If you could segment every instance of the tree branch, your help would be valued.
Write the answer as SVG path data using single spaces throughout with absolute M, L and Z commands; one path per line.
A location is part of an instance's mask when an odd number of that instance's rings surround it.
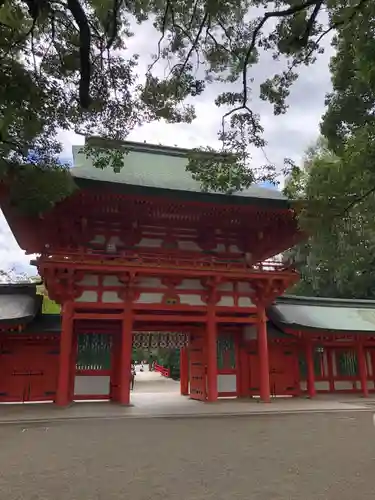
M 158 53 L 156 58 L 153 62 L 149 67 L 148 69 L 148 73 L 150 72 L 155 65 L 160 59 L 161 55 L 161 44 L 165 37 L 165 34 L 168 16 L 168 12 L 170 8 L 171 4 L 171 0 L 167 0 L 162 22 L 162 32 L 161 36 L 158 41 Z
M 290 8 L 279 11 L 272 11 L 266 12 L 254 30 L 251 42 L 249 47 L 246 53 L 244 61 L 243 74 L 243 107 L 245 107 L 247 103 L 248 98 L 247 85 L 247 69 L 250 59 L 252 53 L 255 48 L 256 41 L 261 30 L 265 24 L 270 18 L 279 17 L 287 17 L 294 14 L 299 12 L 319 3 L 321 0 L 308 0 L 303 3 Z
M 341 217 L 345 215 L 353 208 L 358 204 L 365 200 L 366 198 L 375 192 L 375 186 L 374 186 L 369 189 L 363 194 L 349 203 L 345 209 L 340 213 L 337 216 Z
M 79 29 L 80 49 L 80 73 L 79 96 L 79 102 L 83 109 L 88 109 L 91 101 L 90 96 L 91 65 L 91 59 L 90 55 L 91 45 L 91 33 L 87 17 L 81 5 L 78 0 L 67 0 L 68 8 L 77 24 Z
M 180 29 L 182 33 L 184 33 L 191 42 L 191 46 L 185 59 L 182 64 L 177 64 L 171 69 L 171 74 L 175 68 L 179 67 L 179 76 L 181 76 L 186 67 L 193 52 L 193 51 L 197 51 L 198 64 L 199 62 L 199 53 L 197 49 L 198 43 L 203 31 L 204 26 L 208 18 L 208 12 L 206 11 L 202 21 L 201 22 L 196 35 L 194 39 L 191 39 L 190 35 L 180 26 L 175 23 L 174 15 L 174 11 L 171 5 L 172 22 L 174 27 Z
M 109 39 L 107 43 L 107 50 L 109 50 L 112 46 L 115 40 L 118 33 L 118 19 L 119 11 L 122 5 L 123 1 L 124 0 L 114 0 L 114 5 L 112 15 L 113 19 L 112 32 Z

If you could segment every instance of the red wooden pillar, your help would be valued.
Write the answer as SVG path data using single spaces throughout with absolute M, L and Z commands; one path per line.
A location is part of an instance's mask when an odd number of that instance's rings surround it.
M 186 347 L 180 349 L 180 387 L 181 395 L 188 395 L 189 393 L 189 368 L 188 351 Z
M 265 307 L 261 304 L 257 304 L 257 309 L 258 316 L 257 329 L 258 352 L 259 362 L 259 368 L 260 390 L 260 397 L 263 402 L 270 402 L 270 388 L 269 365 L 268 343 L 267 332 L 267 320 L 265 311 Z
M 207 401 L 212 402 L 217 401 L 218 397 L 218 388 L 217 381 L 218 377 L 217 362 L 217 327 L 215 313 L 215 307 L 211 304 L 208 308 L 208 314 L 206 327 L 207 345 Z
M 130 405 L 130 385 L 131 369 L 132 347 L 133 313 L 130 304 L 127 304 L 124 313 L 122 327 L 122 331 L 120 347 L 120 384 L 118 396 L 119 404 Z
M 77 353 L 78 347 L 78 335 L 73 333 L 75 332 L 73 330 L 72 351 L 71 349 L 70 364 L 70 371 L 69 392 L 69 396 L 71 401 L 75 400 L 74 399 L 75 382 L 76 372 Z
M 363 397 L 368 397 L 369 394 L 367 382 L 367 374 L 366 361 L 365 352 L 364 348 L 363 343 L 361 340 L 357 340 L 357 351 L 359 371 L 360 378 Z
M 241 397 L 243 384 L 242 383 L 241 358 L 240 335 L 242 335 L 242 330 L 240 331 L 236 331 L 234 335 L 235 357 L 236 382 L 236 396 L 237 398 Z
M 307 387 L 308 395 L 311 399 L 316 395 L 315 382 L 314 356 L 314 350 L 312 342 L 308 339 L 306 342 L 306 347 L 305 354 L 306 352 L 307 375 Z
M 56 405 L 61 406 L 67 406 L 71 401 L 71 388 L 70 384 L 71 378 L 71 372 L 72 362 L 71 362 L 73 338 L 73 305 L 71 301 L 65 302 L 62 307 L 62 324 L 60 340 L 59 369 L 58 376 L 57 389 L 55 401 Z
M 114 333 L 112 339 L 111 365 L 110 388 L 110 397 L 111 401 L 115 402 L 119 402 L 119 388 L 121 377 L 121 345 L 122 327 L 121 330 Z

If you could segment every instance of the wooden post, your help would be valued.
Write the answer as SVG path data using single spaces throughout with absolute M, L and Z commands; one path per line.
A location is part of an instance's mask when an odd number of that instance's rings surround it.
M 125 405 L 130 405 L 130 392 L 131 370 L 132 346 L 133 315 L 130 303 L 127 301 L 125 308 L 122 326 L 122 331 L 120 347 L 120 376 L 119 399 L 119 403 Z
M 112 341 L 111 364 L 110 387 L 110 398 L 112 402 L 119 402 L 119 389 L 121 378 L 121 351 L 122 339 L 121 341 L 122 333 L 122 325 L 120 331 L 113 332 Z
M 365 353 L 363 343 L 359 338 L 357 341 L 357 351 L 359 371 L 361 386 L 363 397 L 368 397 L 369 394 L 367 382 L 367 373 Z
M 259 368 L 260 392 L 260 397 L 262 401 L 267 403 L 270 402 L 270 388 L 269 365 L 268 343 L 267 332 L 267 321 L 265 309 L 263 305 L 258 303 L 257 307 L 258 319 L 257 328 L 258 346 Z
M 70 369 L 69 392 L 69 397 L 70 401 L 74 400 L 75 383 L 76 369 L 77 358 L 78 342 L 78 335 L 74 333 L 74 329 L 73 328 L 72 351 L 71 349 L 70 362 Z
M 55 401 L 56 405 L 61 406 L 67 406 L 71 401 L 71 389 L 70 385 L 71 377 L 71 358 L 73 338 L 73 305 L 71 301 L 65 302 L 62 307 L 62 324 L 60 340 L 59 368 L 58 375 L 57 389 Z
M 240 334 L 242 334 L 242 332 L 236 331 L 234 335 L 235 357 L 236 382 L 236 398 L 240 398 L 242 394 L 242 386 L 243 386 L 241 378 L 242 377 L 241 362 L 241 360 Z
M 215 307 L 213 304 L 209 304 L 206 328 L 207 344 L 207 401 L 212 402 L 217 401 L 218 397 L 217 372 L 217 327 L 215 313 Z
M 189 365 L 188 352 L 187 347 L 185 347 L 180 349 L 180 387 L 181 395 L 189 395 Z
M 315 397 L 316 393 L 315 384 L 315 380 L 314 357 L 314 350 L 312 342 L 308 339 L 306 342 L 306 347 L 305 354 L 306 352 L 307 375 L 307 386 L 308 396 L 311 398 Z
M 337 366 L 336 351 L 330 348 L 324 349 L 322 357 L 326 356 L 328 370 L 329 386 L 329 390 L 331 393 L 335 392 L 335 379 L 333 367 L 333 354 L 335 357 L 335 366 Z

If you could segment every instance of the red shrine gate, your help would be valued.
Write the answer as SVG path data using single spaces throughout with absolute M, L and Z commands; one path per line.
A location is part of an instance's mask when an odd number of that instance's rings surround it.
M 258 379 L 253 378 L 263 401 L 269 401 L 271 393 L 267 331 L 265 308 L 299 277 L 294 271 L 278 263 L 260 264 L 290 247 L 300 238 L 295 215 L 288 202 L 279 192 L 255 187 L 234 196 L 202 192 L 186 170 L 188 151 L 126 142 L 124 146 L 129 151 L 123 161 L 131 163 L 115 179 L 99 178 L 110 174 L 91 167 L 76 167 L 70 171 L 79 189 L 72 195 L 41 216 L 19 216 L 4 195 L 2 209 L 21 247 L 29 253 L 40 255 L 35 263 L 52 299 L 62 305 L 62 318 L 58 372 L 55 402 L 61 406 L 68 405 L 74 397 L 76 330 L 87 321 L 98 327 L 107 322 L 117 326 L 112 334 L 111 368 L 105 371 L 111 382 L 110 398 L 122 404 L 129 404 L 130 370 L 133 331 L 144 330 L 146 325 L 156 329 L 192 329 L 190 351 L 191 397 L 214 402 L 220 395 L 231 391 L 236 373 L 218 373 L 217 344 L 223 331 L 240 330 L 250 324 L 256 327 Z M 153 153 L 157 156 L 156 166 L 139 175 Z M 160 163 L 170 170 L 159 178 L 157 167 Z M 147 179 L 148 184 L 134 185 L 137 179 Z M 76 154 L 76 160 L 88 163 L 81 153 Z M 137 165 L 137 176 L 132 176 L 132 165 Z M 112 147 L 97 140 L 99 147 Z M 167 178 L 168 186 L 161 185 Z

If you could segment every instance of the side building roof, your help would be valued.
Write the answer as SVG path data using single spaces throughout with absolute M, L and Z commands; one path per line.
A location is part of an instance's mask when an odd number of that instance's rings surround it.
M 175 195 L 179 198 L 198 198 L 221 203 L 244 204 L 255 203 L 283 208 L 289 208 L 289 201 L 279 190 L 266 188 L 255 185 L 241 191 L 228 195 L 218 192 L 202 192 L 199 182 L 193 179 L 190 173 L 186 169 L 189 154 L 192 150 L 129 141 L 119 142 L 109 141 L 94 137 L 86 140 L 99 148 L 122 147 L 124 151 L 123 168 L 117 173 L 110 168 L 100 169 L 93 167 L 92 160 L 83 153 L 82 146 L 72 146 L 74 166 L 70 171 L 79 187 L 93 187 L 101 182 L 101 189 L 107 188 L 112 191 L 123 192 L 131 191 L 134 195 L 141 191 L 146 192 L 161 192 L 165 195 Z
M 36 294 L 36 284 L 31 283 L 21 284 L 0 284 L 0 325 L 8 326 L 9 325 L 23 325 L 31 322 L 41 309 L 42 301 L 42 296 Z
M 291 296 L 286 295 L 278 298 L 273 305 L 268 308 L 267 313 L 270 320 L 283 329 L 289 329 L 305 331 L 309 330 L 313 331 L 352 332 L 362 332 L 366 333 L 375 332 L 375 301 L 363 300 L 355 300 Z

